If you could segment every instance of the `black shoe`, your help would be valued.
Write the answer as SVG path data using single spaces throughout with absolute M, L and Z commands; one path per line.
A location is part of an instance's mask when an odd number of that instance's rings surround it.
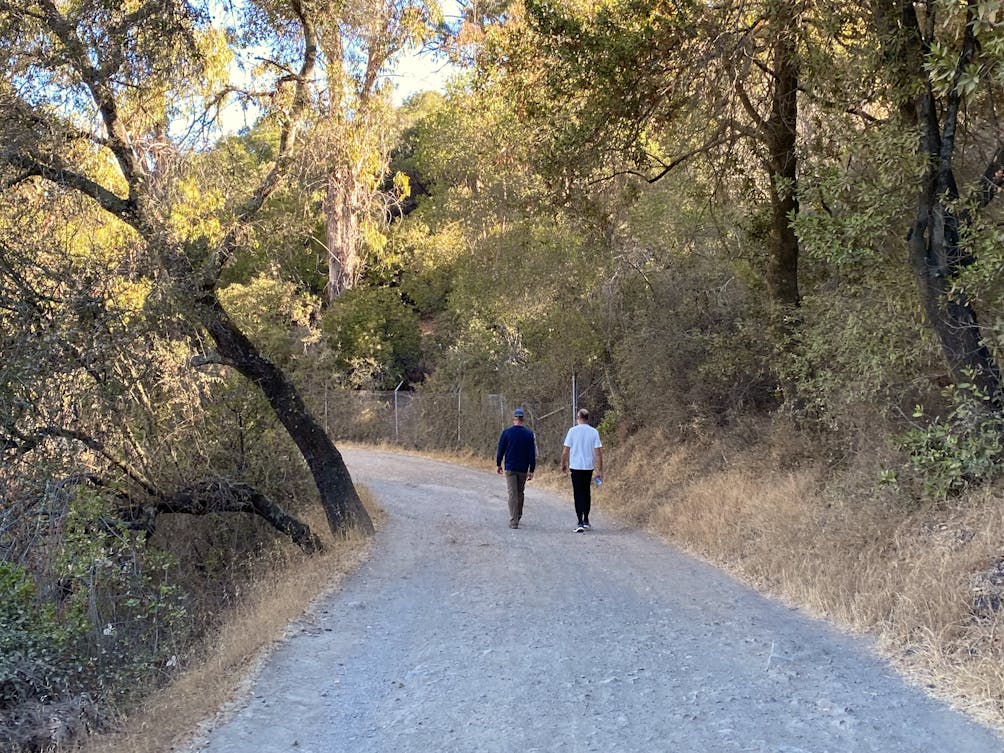
M 574 530 L 576 531 L 574 532 L 585 532 L 585 528 L 583 524 L 579 523 Z
M 589 522 L 583 522 L 582 526 L 586 532 L 587 531 L 591 530 L 591 526 Z

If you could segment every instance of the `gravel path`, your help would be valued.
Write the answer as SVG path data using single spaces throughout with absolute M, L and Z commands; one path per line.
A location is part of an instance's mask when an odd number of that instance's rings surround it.
M 265 663 L 249 694 L 191 748 L 206 753 L 582 753 L 769 753 L 1001 753 L 1004 744 L 990 732 L 908 686 L 870 652 L 866 643 L 763 597 L 711 567 L 679 553 L 657 539 L 602 516 L 602 489 L 592 532 L 576 535 L 570 497 L 529 487 L 522 528 L 508 529 L 504 480 L 493 474 L 405 455 L 352 449 L 344 454 L 354 477 L 372 490 L 390 515 L 369 559 L 341 590 L 316 604 Z

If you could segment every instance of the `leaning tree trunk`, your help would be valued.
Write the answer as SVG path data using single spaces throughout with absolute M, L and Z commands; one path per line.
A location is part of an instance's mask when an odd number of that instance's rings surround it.
M 373 533 L 373 524 L 360 499 L 341 456 L 323 428 L 309 412 L 294 385 L 280 369 L 263 356 L 230 318 L 216 297 L 212 295 L 202 302 L 205 324 L 223 359 L 261 389 L 277 417 L 297 446 L 312 474 L 331 530 L 337 535 L 343 535 L 352 529 Z

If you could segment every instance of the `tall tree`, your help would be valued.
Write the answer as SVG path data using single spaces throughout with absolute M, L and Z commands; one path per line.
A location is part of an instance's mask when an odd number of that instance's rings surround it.
M 332 6 L 324 16 L 319 29 L 326 79 L 325 117 L 319 130 L 325 154 L 323 160 L 328 168 L 326 195 L 324 205 L 328 276 L 327 297 L 331 301 L 356 284 L 362 271 L 362 245 L 365 226 L 382 214 L 381 193 L 388 172 L 393 132 L 393 121 L 386 75 L 388 65 L 407 47 L 430 37 L 440 16 L 438 5 L 434 0 L 352 0 Z
M 1004 184 L 1004 135 L 993 116 L 1003 91 L 1001 81 L 1004 70 L 1004 19 L 998 3 L 971 0 L 953 5 L 929 0 L 873 0 L 873 18 L 886 55 L 888 78 L 894 86 L 894 101 L 898 103 L 901 122 L 919 130 L 918 150 L 924 161 L 915 214 L 908 236 L 909 259 L 927 321 L 939 338 L 950 372 L 957 383 L 973 383 L 1000 408 L 1003 399 L 999 367 L 983 336 L 975 308 L 958 279 L 963 270 L 977 260 L 972 250 L 989 206 Z M 985 153 L 982 169 L 968 187 L 960 188 L 958 162 L 974 161 L 964 150 L 962 136 L 968 132 L 977 153 Z
M 286 175 L 295 158 L 302 129 L 314 106 L 310 85 L 316 72 L 319 50 L 316 12 L 312 4 L 296 0 L 276 5 L 248 6 L 258 21 L 259 43 L 271 42 L 274 50 L 258 71 L 262 87 L 255 98 L 278 133 L 273 152 L 253 186 L 224 209 L 216 228 L 180 228 L 174 212 L 179 192 L 177 163 L 187 156 L 181 140 L 199 126 L 200 105 L 236 88 L 224 79 L 237 35 L 211 24 L 211 5 L 177 0 L 154 0 L 113 7 L 97 0 L 66 4 L 51 0 L 0 3 L 0 43 L 3 72 L 0 81 L 1 186 L 8 192 L 35 180 L 50 184 L 56 194 L 72 193 L 96 203 L 140 251 L 141 262 L 136 272 L 161 290 L 194 327 L 207 335 L 216 347 L 193 358 L 195 365 L 213 363 L 233 368 L 260 389 L 310 469 L 331 528 L 340 535 L 353 528 L 372 532 L 372 525 L 340 455 L 285 373 L 259 351 L 224 308 L 219 295 L 221 276 L 236 253 L 253 235 L 255 220 Z M 271 26 L 281 9 L 293 22 Z
M 768 260 L 764 273 L 770 300 L 786 310 L 798 306 L 798 241 L 790 223 L 797 210 L 798 163 L 797 144 L 800 50 L 804 42 L 800 26 L 804 3 L 799 0 L 773 0 L 755 3 L 725 2 L 712 7 L 700 2 L 659 0 L 618 1 L 604 0 L 573 5 L 527 0 L 523 14 L 518 5 L 490 44 L 498 50 L 486 62 L 504 71 L 525 115 L 542 121 L 542 151 L 551 156 L 557 173 L 595 180 L 618 170 L 635 170 L 651 182 L 666 178 L 677 166 L 700 155 L 713 157 L 723 177 L 743 171 L 749 154 L 762 167 L 770 213 Z

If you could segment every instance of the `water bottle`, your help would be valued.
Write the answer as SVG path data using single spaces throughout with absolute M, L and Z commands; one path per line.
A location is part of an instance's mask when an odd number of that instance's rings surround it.
M 596 487 L 600 487 L 602 484 L 602 479 L 598 477 L 594 479 L 594 483 Z

